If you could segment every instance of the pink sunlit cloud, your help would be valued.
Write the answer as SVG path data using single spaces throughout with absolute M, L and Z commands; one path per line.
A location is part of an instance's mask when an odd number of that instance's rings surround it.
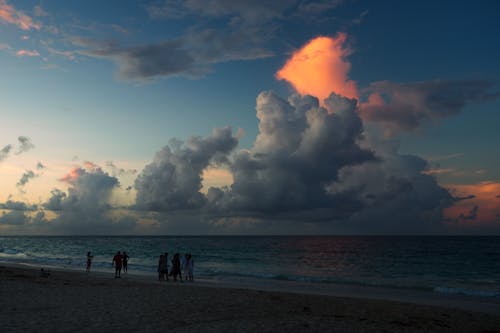
M 280 80 L 285 80 L 291 84 L 298 93 L 303 94 L 309 94 L 319 98 L 321 102 L 333 92 L 351 98 L 358 98 L 358 91 L 356 83 L 348 78 L 348 74 L 351 68 L 351 64 L 347 61 L 346 57 L 352 52 L 344 44 L 348 35 L 340 33 L 335 37 L 315 37 L 299 50 L 295 52 L 282 68 L 276 74 L 276 78 Z
M 12 24 L 17 25 L 20 29 L 25 30 L 32 30 L 30 29 L 41 30 L 41 24 L 34 22 L 32 18 L 25 14 L 21 11 L 16 10 L 13 6 L 8 4 L 6 0 L 0 0 L 0 22 L 3 21 Z
M 15 54 L 19 57 L 35 57 L 40 56 L 40 53 L 38 51 L 34 50 L 33 51 L 29 50 L 20 50 Z

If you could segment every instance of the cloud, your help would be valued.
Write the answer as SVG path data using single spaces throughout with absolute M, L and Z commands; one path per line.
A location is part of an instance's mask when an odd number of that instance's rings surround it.
M 500 97 L 500 92 L 493 90 L 497 83 L 486 80 L 468 80 L 446 81 L 438 80 L 407 83 L 396 83 L 385 81 L 371 83 L 368 88 L 358 91 L 357 84 L 348 77 L 351 65 L 347 58 L 353 52 L 346 44 L 347 34 L 340 33 L 333 37 L 322 36 L 314 38 L 292 54 L 285 64 L 275 75 L 277 79 L 289 82 L 295 91 L 303 95 L 308 94 L 318 97 L 321 101 L 329 96 L 331 92 L 348 97 L 368 101 L 360 103 L 359 112 L 364 121 L 377 123 L 384 128 L 386 134 L 394 134 L 401 131 L 409 131 L 417 129 L 429 122 L 458 114 L 468 105 L 472 103 L 491 101 Z
M 352 65 L 345 59 L 351 52 L 345 45 L 347 35 L 343 33 L 339 33 L 336 37 L 317 37 L 308 42 L 305 46 L 295 52 L 281 69 L 276 74 L 276 78 L 280 80 L 285 80 L 291 84 L 298 93 L 303 94 L 309 94 L 317 97 L 322 101 L 325 99 L 333 92 L 337 94 L 351 98 L 358 98 L 358 90 L 355 82 L 348 79 L 348 74 Z
M 213 154 L 195 146 L 187 147 L 180 142 L 172 143 L 157 154 L 154 161 L 145 168 L 136 180 L 136 209 L 161 212 L 157 217 L 161 227 L 179 231 L 196 227 L 211 232 L 224 230 L 224 226 L 230 226 L 230 230 L 251 230 L 255 233 L 264 230 L 308 230 L 312 232 L 383 233 L 438 233 L 447 231 L 447 225 L 443 223 L 443 210 L 458 201 L 430 175 L 425 173 L 429 167 L 428 162 L 417 156 L 399 154 L 399 142 L 385 139 L 378 131 L 364 127 L 359 114 L 357 101 L 332 93 L 322 107 L 316 97 L 293 95 L 286 100 L 271 92 L 262 92 L 257 98 L 256 112 L 259 123 L 259 133 L 252 148 L 237 150 L 230 154 L 236 142 L 226 146 L 222 154 L 225 166 L 232 176 L 231 184 L 210 187 L 206 193 L 201 192 L 201 177 L 212 165 Z M 203 158 L 193 158 L 204 151 Z M 228 132 L 224 137 L 228 139 L 232 136 Z M 199 138 L 197 142 L 208 140 Z
M 137 169 L 126 169 L 118 167 L 112 161 L 108 161 L 105 163 L 106 167 L 107 167 L 111 169 L 111 173 L 114 177 L 118 177 L 126 175 L 134 175 L 138 173 Z
M 32 29 L 37 30 L 41 30 L 41 24 L 36 22 L 30 17 L 21 11 L 17 10 L 5 0 L 0 0 L 0 22 L 4 22 L 16 25 L 23 30 L 30 30 Z
M 469 103 L 490 101 L 500 97 L 500 92 L 490 92 L 495 86 L 495 82 L 484 80 L 470 80 L 448 81 L 435 80 L 412 83 L 395 83 L 384 81 L 372 83 L 366 91 L 369 95 L 368 102 L 362 103 L 360 108 L 363 119 L 367 121 L 380 123 L 391 132 L 415 130 L 428 122 L 459 114 Z
M 454 184 L 446 185 L 454 195 L 455 199 L 455 203 L 444 211 L 446 221 L 452 225 L 464 228 L 479 227 L 496 226 L 500 228 L 500 219 L 498 215 L 500 211 L 500 203 L 498 199 L 498 194 L 500 191 L 500 183 L 496 182 L 482 182 L 468 185 Z
M 34 50 L 33 51 L 29 50 L 24 50 L 24 49 L 16 52 L 16 55 L 19 57 L 36 57 L 40 56 L 40 53 L 38 51 Z
M 178 141 L 173 141 L 168 145 L 162 148 L 156 155 L 152 163 L 146 165 L 135 181 L 134 187 L 137 191 L 136 198 L 136 205 L 139 210 L 163 211 L 199 208 L 204 204 L 204 196 L 199 192 L 202 186 L 201 174 L 212 163 L 218 164 L 227 162 L 227 156 L 236 146 L 238 142 L 232 134 L 232 129 L 228 127 L 220 129 L 215 129 L 211 136 L 205 138 L 197 137 L 192 137 L 185 143 Z
M 120 217 L 114 214 L 110 204 L 110 200 L 113 190 L 119 186 L 118 179 L 105 172 L 98 166 L 88 161 L 83 167 L 75 167 L 71 169 L 69 173 L 61 178 L 60 180 L 70 185 L 66 193 L 58 189 L 51 190 L 51 197 L 42 205 L 45 209 L 53 211 L 57 213 L 57 217 L 49 223 L 51 232 L 69 234 L 131 234 L 136 223 L 136 219 L 131 216 L 127 217 Z
M 249 24 L 256 24 L 269 21 L 273 19 L 282 17 L 285 10 L 296 5 L 298 1 L 277 0 L 270 2 L 261 2 L 242 0 L 233 1 L 227 0 L 210 0 L 206 1 L 198 0 L 190 0 L 186 1 L 174 0 L 167 0 L 159 5 L 151 5 L 147 7 L 148 12 L 152 18 L 159 18 L 178 19 L 195 14 L 206 17 L 237 17 Z
M 134 80 L 145 79 L 149 79 L 162 76 L 176 75 L 181 74 L 196 75 L 199 71 L 192 56 L 184 49 L 179 41 L 168 41 L 157 44 L 153 44 L 127 48 L 106 48 L 82 52 L 86 55 L 105 58 L 109 58 L 117 62 L 119 69 L 118 73 L 121 78 Z
M 25 172 L 20 179 L 16 184 L 16 185 L 20 191 L 23 191 L 24 186 L 32 179 L 38 176 L 31 170 L 29 170 Z
M 17 211 L 34 211 L 38 209 L 38 205 L 29 205 L 21 201 L 14 201 L 9 199 L 9 200 L 4 203 L 0 203 L 0 209 L 6 210 Z
M 193 78 L 202 76 L 209 72 L 212 65 L 218 63 L 236 60 L 250 60 L 268 57 L 273 53 L 259 46 L 260 39 L 256 39 L 251 30 L 241 29 L 226 31 L 220 31 L 212 29 L 205 29 L 190 32 L 181 38 L 163 41 L 158 43 L 127 47 L 118 46 L 113 44 L 101 45 L 96 41 L 78 40 L 79 44 L 87 49 L 79 52 L 88 56 L 109 59 L 117 63 L 119 78 L 126 80 L 144 81 L 164 77 L 180 75 Z
M 14 225 L 12 226 L 20 225 L 24 225 L 28 223 L 30 219 L 29 218 L 23 211 L 15 210 L 11 211 L 7 213 L 5 212 L 4 211 L 0 217 L 0 225 Z
M 5 146 L 0 150 L 0 162 L 7 158 L 9 154 L 12 149 L 12 145 L 9 144 Z
M 377 159 L 360 165 L 346 167 L 341 170 L 338 181 L 330 187 L 332 191 L 340 194 L 344 193 L 353 198 L 357 198 L 361 203 L 359 209 L 344 221 L 346 230 L 362 230 L 367 233 L 429 233 L 442 232 L 445 228 L 442 223 L 443 217 L 443 210 L 453 204 L 453 198 L 447 190 L 441 187 L 433 176 L 426 174 L 428 162 L 420 157 L 412 155 L 404 155 L 399 153 L 399 142 L 386 140 L 377 133 L 366 129 L 361 145 L 374 151 Z
M 38 5 L 34 7 L 34 15 L 38 17 L 45 17 L 50 15 L 39 5 Z
M 40 162 L 38 162 L 36 166 L 37 170 L 42 170 L 46 168 L 47 167 Z
M 353 165 L 374 159 L 371 151 L 361 149 L 356 143 L 362 131 L 361 121 L 355 111 L 356 101 L 333 94 L 325 102 L 329 109 L 320 107 L 317 99 L 311 96 L 293 96 L 287 101 L 270 92 L 262 92 L 257 98 L 257 117 L 259 121 L 259 132 L 252 150 L 239 150 L 232 160 L 230 167 L 234 180 L 233 184 L 226 190 L 210 188 L 207 195 L 211 205 L 222 211 L 233 213 L 239 211 L 258 215 L 265 214 L 283 214 L 293 216 L 298 211 L 313 211 L 317 209 L 328 209 L 331 215 L 336 210 L 341 211 L 340 206 L 345 202 L 327 192 L 327 186 L 336 180 L 340 169 L 347 165 Z
M 33 143 L 32 144 L 31 139 L 25 136 L 20 136 L 18 137 L 19 147 L 16 153 L 16 154 L 20 154 L 28 151 L 34 148 L 35 147 Z

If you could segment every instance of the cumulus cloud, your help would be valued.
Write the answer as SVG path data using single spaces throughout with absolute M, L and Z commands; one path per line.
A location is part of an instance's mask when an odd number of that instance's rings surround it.
M 381 123 L 390 131 L 395 132 L 403 130 L 414 130 L 428 122 L 455 115 L 462 111 L 464 107 L 472 103 L 490 101 L 500 97 L 500 92 L 491 92 L 495 86 L 495 82 L 484 80 L 471 80 L 449 81 L 434 80 L 414 83 L 395 83 L 384 81 L 372 83 L 366 91 L 369 95 L 368 102 L 362 104 L 360 110 L 364 120 Z
M 357 164 L 373 159 L 372 152 L 359 147 L 356 142 L 362 131 L 362 122 L 355 111 L 356 101 L 332 94 L 326 102 L 328 110 L 320 106 L 317 97 L 293 95 L 288 101 L 271 92 L 263 92 L 257 98 L 257 116 L 259 120 L 259 134 L 252 149 L 248 151 L 242 150 L 235 154 L 230 167 L 235 182 L 226 190 L 211 188 L 207 194 L 210 204 L 220 210 L 229 212 L 242 211 L 256 214 L 293 212 L 320 209 L 328 209 L 331 214 L 343 201 L 327 192 L 327 186 L 337 179 L 339 170 L 344 166 Z
M 346 167 L 341 170 L 338 181 L 331 186 L 331 190 L 335 193 L 345 193 L 354 198 L 358 199 L 362 204 L 359 209 L 345 220 L 354 230 L 362 230 L 368 233 L 416 233 L 439 232 L 444 229 L 442 223 L 444 209 L 452 205 L 454 200 L 448 191 L 439 185 L 434 177 L 426 173 L 428 162 L 417 156 L 400 154 L 398 141 L 385 140 L 379 136 L 378 132 L 365 131 L 365 136 L 361 143 L 363 147 L 369 148 L 375 152 L 377 159 L 360 165 Z
M 53 211 L 57 213 L 57 217 L 50 223 L 50 229 L 58 233 L 75 234 L 89 234 L 130 233 L 135 225 L 136 221 L 133 217 L 121 218 L 113 216 L 110 201 L 113 190 L 119 186 L 118 179 L 105 172 L 99 167 L 91 162 L 86 162 L 83 167 L 73 167 L 68 174 L 60 178 L 60 181 L 67 183 L 69 186 L 67 192 L 57 189 L 52 190 L 50 198 L 42 205 L 45 209 Z
M 31 17 L 20 11 L 16 9 L 5 0 L 0 0 L 0 22 L 2 22 L 16 25 L 23 30 L 30 30 L 32 29 L 37 30 L 41 30 L 41 24 L 34 21 Z
M 138 209 L 144 210 L 163 211 L 199 208 L 204 204 L 204 196 L 199 192 L 202 186 L 202 174 L 204 169 L 212 163 L 223 163 L 227 161 L 227 156 L 236 146 L 238 141 L 232 134 L 231 128 L 227 127 L 220 129 L 215 129 L 211 136 L 205 138 L 197 137 L 192 137 L 185 143 L 175 140 L 160 150 L 156 155 L 152 163 L 146 165 L 135 181 L 134 187 L 137 191 L 136 198 L 136 205 Z

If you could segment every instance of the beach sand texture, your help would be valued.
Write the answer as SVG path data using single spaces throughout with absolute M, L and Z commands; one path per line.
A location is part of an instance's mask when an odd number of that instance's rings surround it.
M 48 277 L 42 277 L 38 270 L 13 267 L 0 267 L 0 332 L 218 332 L 408 332 L 500 332 L 500 317 L 488 314 L 437 307 L 388 301 L 344 298 L 339 297 L 199 286 L 195 283 L 150 282 L 125 276 L 119 280 L 103 274 L 55 271 Z

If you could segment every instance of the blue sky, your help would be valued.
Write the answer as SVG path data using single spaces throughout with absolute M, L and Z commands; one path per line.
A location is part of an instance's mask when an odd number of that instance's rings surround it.
M 500 6 L 493 1 L 441 2 L 355 1 L 208 1 L 18 1 L 0 0 L 0 108 L 1 116 L 0 149 L 8 147 L 0 157 L 0 202 L 4 202 L 0 227 L 8 233 L 116 233 L 172 233 L 495 233 L 499 230 L 500 158 L 498 151 L 500 44 L 496 41 L 500 26 L 495 16 Z M 297 129 L 296 141 L 306 137 L 300 126 L 312 127 L 311 123 L 277 123 L 266 110 L 305 112 L 298 104 L 282 102 L 297 92 L 290 80 L 278 80 L 275 75 L 294 54 L 316 37 L 323 36 L 337 40 L 340 32 L 347 39 L 340 45 L 348 68 L 343 79 L 356 82 L 359 102 L 352 111 L 362 127 L 342 128 L 355 144 L 348 147 L 359 158 L 349 158 L 326 151 L 308 163 L 294 160 L 299 150 L 287 151 L 285 167 L 261 156 L 281 156 L 283 147 L 271 145 L 295 138 L 291 133 L 277 134 L 289 125 Z M 80 221 L 75 212 L 88 200 L 86 196 L 98 198 L 106 204 Z M 276 184 L 276 198 L 256 195 L 277 177 L 273 170 L 283 170 L 284 183 Z M 405 202 L 396 203 L 389 200 L 398 190 L 395 180 L 414 189 Z M 193 135 L 201 138 L 192 145 L 164 153 L 171 137 L 188 142 Z M 181 159 L 207 148 L 199 165 L 193 166 Z M 377 173 L 387 183 L 359 185 L 356 181 Z M 422 217 L 416 222 L 387 208 L 375 210 L 375 206 L 411 211 Z M 57 207 L 49 205 L 56 188 L 65 193 Z M 327 116 L 323 130 L 331 136 L 322 146 L 336 139 Z M 303 174 L 327 169 L 331 173 L 313 180 Z M 11 209 L 13 202 L 37 206 L 30 209 Z M 335 123 L 335 107 L 327 108 L 320 100 L 316 108 L 325 107 Z M 37 174 L 20 185 L 19 180 L 30 170 Z M 28 137 L 33 146 L 25 150 L 19 137 Z M 211 132 L 226 126 L 231 126 L 232 134 Z M 368 100 L 380 96 L 386 103 L 381 106 Z M 394 216 L 393 223 L 369 223 Z M 75 169 L 80 178 L 63 178 Z M 259 166 L 253 171 L 242 160 Z M 207 183 L 220 189 L 209 193 Z M 280 191 L 295 193 L 289 200 Z M 307 193 L 315 200 L 300 199 Z M 190 173 L 175 171 L 190 167 Z M 274 131 L 263 133 L 266 125 Z M 45 167 L 36 171 L 38 161 Z M 260 95 L 271 90 L 275 95 Z M 287 166 L 298 165 L 292 172 Z

